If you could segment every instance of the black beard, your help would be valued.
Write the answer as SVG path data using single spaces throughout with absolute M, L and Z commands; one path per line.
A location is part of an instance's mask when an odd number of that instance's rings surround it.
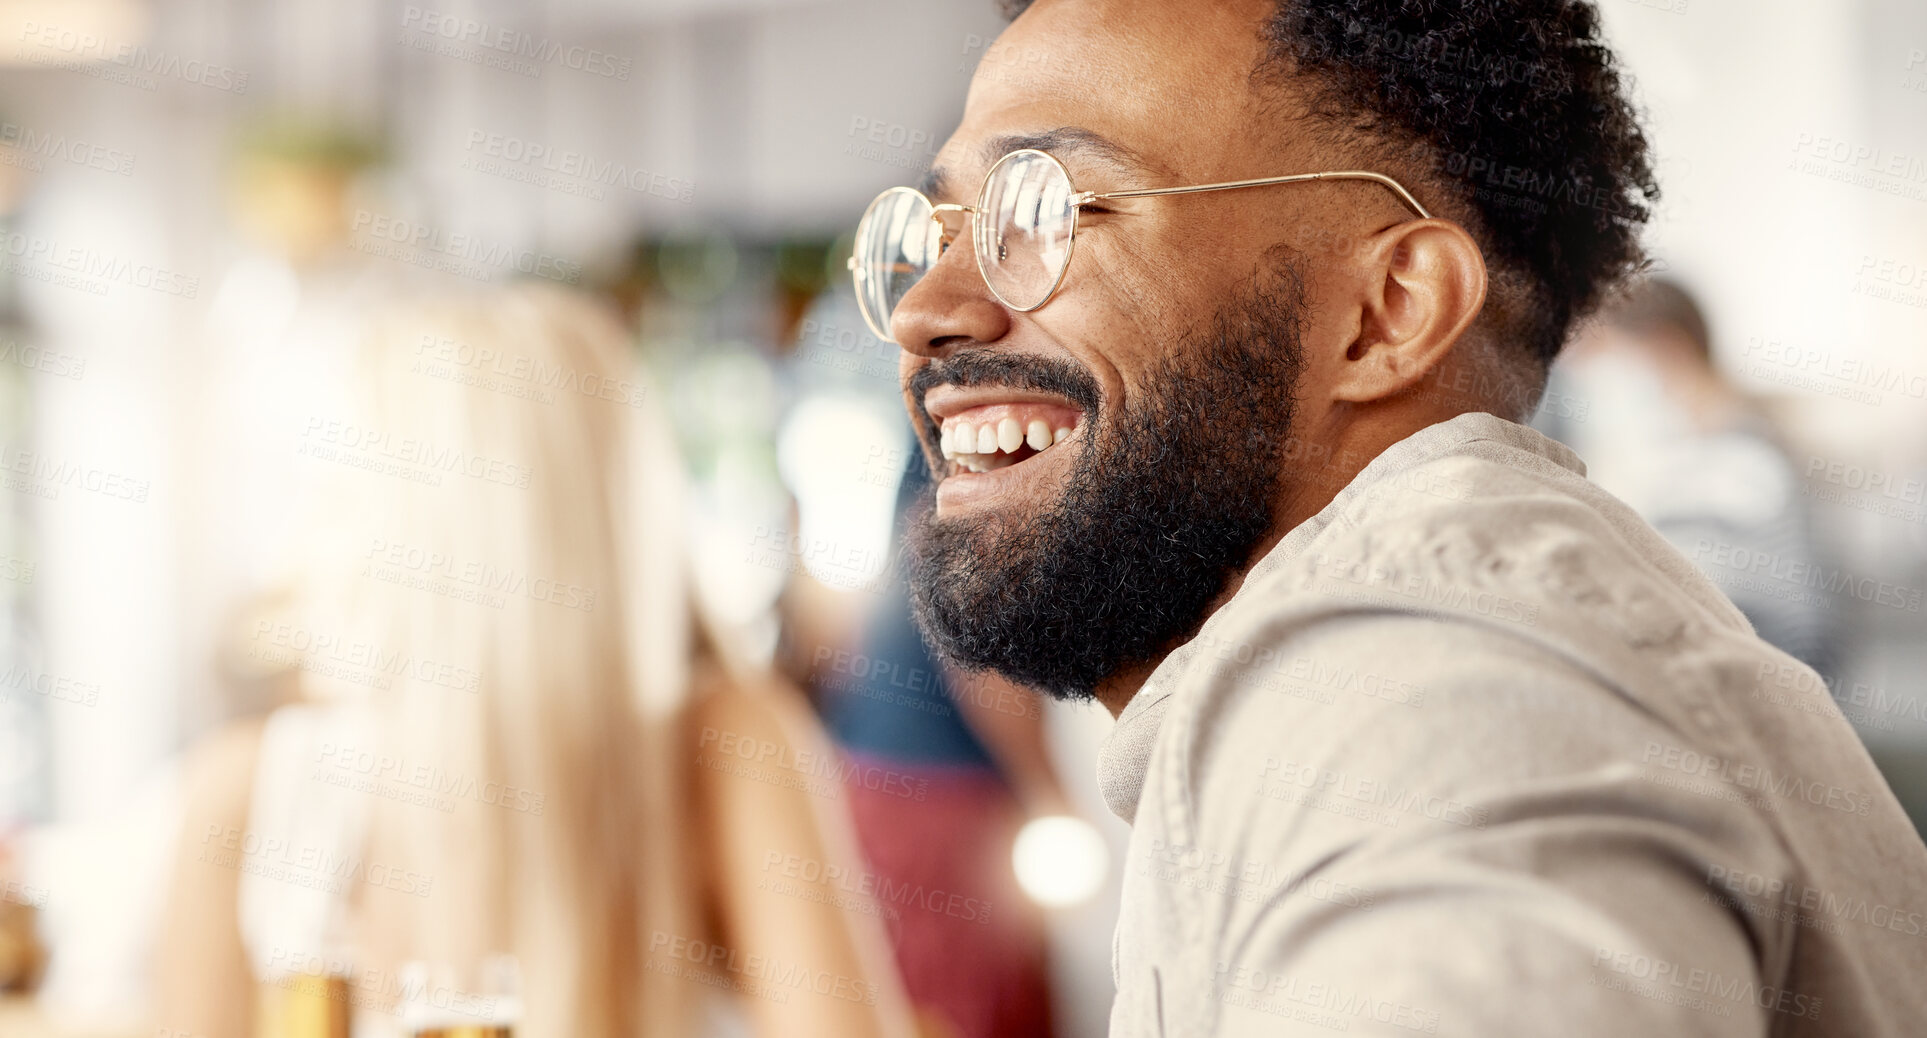
M 1245 566 L 1272 525 L 1274 504 L 1283 485 L 1296 384 L 1302 364 L 1303 286 L 1294 266 L 1282 263 L 1165 354 L 1130 407 L 1119 414 L 1099 407 L 1099 388 L 1076 363 L 1018 357 L 989 348 L 969 348 L 924 367 L 910 383 L 915 401 L 935 384 L 1000 385 L 1062 393 L 1085 411 L 1086 444 L 1061 496 L 1038 512 L 1013 518 L 937 519 L 928 493 L 912 518 L 905 552 L 916 619 L 934 649 L 965 670 L 989 670 L 1065 701 L 1092 698 L 1101 682 L 1127 668 L 1155 660 L 1196 632 L 1211 604 Z

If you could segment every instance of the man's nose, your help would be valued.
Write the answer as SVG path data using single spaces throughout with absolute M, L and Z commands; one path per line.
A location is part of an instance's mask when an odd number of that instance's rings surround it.
M 908 352 L 925 357 L 940 357 L 947 347 L 970 342 L 993 343 L 1010 332 L 1011 313 L 992 295 L 976 264 L 968 225 L 933 266 L 898 304 L 891 318 L 892 337 Z

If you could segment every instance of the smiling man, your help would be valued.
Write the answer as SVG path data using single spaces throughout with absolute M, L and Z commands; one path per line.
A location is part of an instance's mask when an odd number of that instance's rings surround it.
M 1901 1035 L 1927 1017 L 1927 853 L 1816 674 L 1758 640 L 1740 613 L 1630 510 L 1586 482 L 1577 457 L 1521 426 L 1568 331 L 1641 262 L 1637 234 L 1657 193 L 1640 130 L 1588 2 L 1038 0 L 998 39 L 926 184 L 884 193 L 864 216 L 851 266 L 866 318 L 901 347 L 904 394 L 939 485 L 908 538 L 916 611 L 931 642 L 960 667 L 995 671 L 1061 699 L 1098 699 L 1119 717 L 1099 764 L 1107 801 L 1134 829 L 1114 958 L 1116 1035 L 1287 1033 Z

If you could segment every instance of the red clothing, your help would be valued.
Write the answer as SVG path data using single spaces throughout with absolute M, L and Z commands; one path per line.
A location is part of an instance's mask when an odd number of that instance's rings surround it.
M 1053 1034 L 1045 934 L 1041 910 L 1019 890 L 1011 868 L 1011 850 L 1023 814 L 996 773 L 982 768 L 943 768 L 853 754 L 856 764 L 846 785 L 862 851 L 875 877 L 875 890 L 909 994 L 926 1026 L 941 1021 L 935 1033 L 966 1038 L 1049 1038 Z M 893 774 L 910 777 L 908 781 L 864 781 L 862 777 Z

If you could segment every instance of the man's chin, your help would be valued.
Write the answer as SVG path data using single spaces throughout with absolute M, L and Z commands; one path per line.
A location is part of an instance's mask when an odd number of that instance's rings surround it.
M 1064 671 L 1060 663 L 1071 654 L 1054 652 L 1071 635 L 1051 605 L 1050 578 L 1036 568 L 1038 524 L 1048 509 L 1025 504 L 1010 508 L 968 504 L 946 514 L 939 503 L 929 501 L 912 522 L 906 545 L 912 604 L 917 622 L 931 646 L 946 663 L 970 672 L 992 672 L 1020 685 L 1064 700 L 1088 698 L 1095 683 Z

